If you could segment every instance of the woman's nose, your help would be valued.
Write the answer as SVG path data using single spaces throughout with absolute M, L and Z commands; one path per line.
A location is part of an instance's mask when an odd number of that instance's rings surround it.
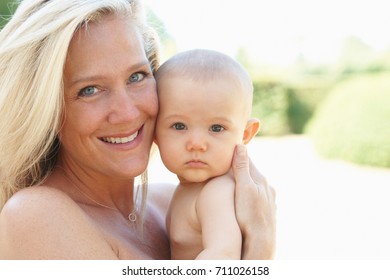
M 140 113 L 140 111 L 135 100 L 127 90 L 123 89 L 124 90 L 118 90 L 111 93 L 110 98 L 110 112 L 108 116 L 108 122 L 114 124 L 123 123 L 131 121 L 135 119 Z

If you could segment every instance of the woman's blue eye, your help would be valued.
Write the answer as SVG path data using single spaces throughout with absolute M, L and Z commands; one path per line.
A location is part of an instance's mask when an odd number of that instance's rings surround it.
M 214 132 L 220 132 L 224 130 L 224 128 L 220 125 L 214 124 L 216 125 L 212 125 L 210 128 L 211 131 Z
M 186 129 L 186 126 L 182 123 L 174 123 L 172 127 L 176 130 L 182 130 Z
M 80 90 L 79 95 L 80 96 L 90 96 L 96 93 L 99 90 L 95 87 L 93 86 L 90 86 L 86 87 Z
M 142 81 L 145 77 L 145 73 L 139 72 L 132 74 L 129 79 L 130 84 L 131 83 L 134 83 Z

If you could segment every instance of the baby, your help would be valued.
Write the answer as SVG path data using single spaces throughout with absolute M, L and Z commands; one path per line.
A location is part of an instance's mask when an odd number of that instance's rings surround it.
M 259 129 L 259 120 L 250 118 L 251 114 L 253 89 L 252 82 L 248 74 L 240 64 L 228 56 L 218 52 L 209 50 L 192 50 L 177 54 L 163 64 L 156 73 L 159 101 L 159 113 L 156 125 L 155 141 L 158 146 L 163 163 L 172 172 L 178 176 L 179 184 L 172 199 L 166 222 L 170 239 L 171 259 L 240 259 L 242 236 L 235 216 L 234 199 L 235 182 L 230 170 L 233 155 L 236 145 L 242 143 L 246 144 L 255 136 Z

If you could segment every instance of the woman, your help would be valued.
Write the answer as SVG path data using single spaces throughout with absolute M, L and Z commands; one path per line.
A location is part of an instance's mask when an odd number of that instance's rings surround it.
M 152 73 L 158 66 L 157 38 L 145 23 L 138 2 L 125 0 L 24 0 L 11 20 L 0 33 L 0 112 L 3 117 L 0 121 L 0 181 L 1 185 L 0 244 L 0 259 L 170 259 L 169 246 L 164 223 L 168 203 L 173 191 L 172 186 L 162 185 L 150 186 L 146 201 L 146 173 L 158 107 L 155 81 Z M 244 147 L 238 147 L 233 166 L 236 182 L 236 214 L 244 239 L 243 258 L 269 258 L 273 255 L 275 236 L 275 208 L 273 191 L 248 161 Z M 137 178 L 141 178 L 139 190 L 135 187 Z

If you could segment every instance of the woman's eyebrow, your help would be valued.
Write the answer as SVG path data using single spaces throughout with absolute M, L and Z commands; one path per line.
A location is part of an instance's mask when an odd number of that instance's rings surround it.
M 106 78 L 106 76 L 102 74 L 98 74 L 94 75 L 87 75 L 79 77 L 75 77 L 75 79 L 71 80 L 69 84 L 69 87 L 72 87 L 80 83 L 84 83 L 86 82 L 100 80 Z M 134 64 L 125 70 L 128 72 L 130 72 L 135 71 L 146 66 L 149 67 L 150 67 L 150 65 L 149 61 L 145 60 Z

